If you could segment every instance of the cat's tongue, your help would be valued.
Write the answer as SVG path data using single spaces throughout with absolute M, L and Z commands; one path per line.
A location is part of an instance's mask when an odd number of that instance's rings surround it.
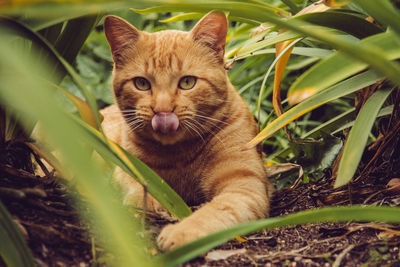
M 179 124 L 179 120 L 175 113 L 171 112 L 159 112 L 154 115 L 151 122 L 152 127 L 154 131 L 159 131 L 165 134 L 175 132 L 178 128 Z

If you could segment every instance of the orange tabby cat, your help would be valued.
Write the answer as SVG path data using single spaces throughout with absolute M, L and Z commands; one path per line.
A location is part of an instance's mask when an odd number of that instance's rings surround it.
M 262 218 L 268 215 L 271 191 L 260 156 L 256 149 L 241 151 L 241 147 L 253 138 L 257 132 L 256 124 L 246 105 L 231 84 L 225 71 L 223 58 L 228 24 L 225 15 L 219 12 L 210 12 L 189 32 L 170 30 L 153 33 L 139 31 L 122 19 L 114 16 L 107 16 L 104 23 L 105 33 L 111 48 L 114 61 L 113 82 L 114 93 L 117 104 L 109 107 L 102 111 L 104 117 L 103 126 L 107 136 L 138 157 L 156 172 L 190 205 L 206 204 L 179 223 L 166 226 L 159 235 L 158 242 L 161 249 L 168 250 L 200 237 L 236 224 Z M 125 203 L 139 206 L 143 205 L 143 189 L 139 184 L 121 170 L 116 170 L 116 178 L 125 190 Z M 148 209 L 158 211 L 163 207 L 151 196 L 147 203 Z

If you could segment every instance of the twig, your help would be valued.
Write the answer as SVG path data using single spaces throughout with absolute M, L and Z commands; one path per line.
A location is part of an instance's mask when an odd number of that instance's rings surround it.
M 351 251 L 355 246 L 355 245 L 351 244 L 353 245 L 350 245 L 345 249 L 336 257 L 335 261 L 332 266 L 335 267 L 339 267 L 345 255 Z

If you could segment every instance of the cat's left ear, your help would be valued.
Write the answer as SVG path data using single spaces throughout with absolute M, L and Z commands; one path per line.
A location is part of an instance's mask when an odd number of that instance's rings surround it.
M 215 11 L 211 11 L 202 18 L 195 26 L 191 31 L 192 38 L 196 41 L 198 41 L 211 48 L 215 51 L 220 59 L 223 60 L 225 49 L 226 38 L 228 27 L 228 22 L 226 16 L 223 12 Z

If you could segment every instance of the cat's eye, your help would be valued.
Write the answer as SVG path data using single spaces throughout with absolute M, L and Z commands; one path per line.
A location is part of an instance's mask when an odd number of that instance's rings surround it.
M 192 89 L 196 83 L 197 79 L 196 77 L 192 76 L 185 76 L 180 79 L 178 86 L 180 89 L 187 90 Z
M 133 79 L 133 82 L 136 88 L 139 90 L 143 91 L 151 89 L 151 85 L 149 81 L 146 79 L 142 77 L 137 77 Z

